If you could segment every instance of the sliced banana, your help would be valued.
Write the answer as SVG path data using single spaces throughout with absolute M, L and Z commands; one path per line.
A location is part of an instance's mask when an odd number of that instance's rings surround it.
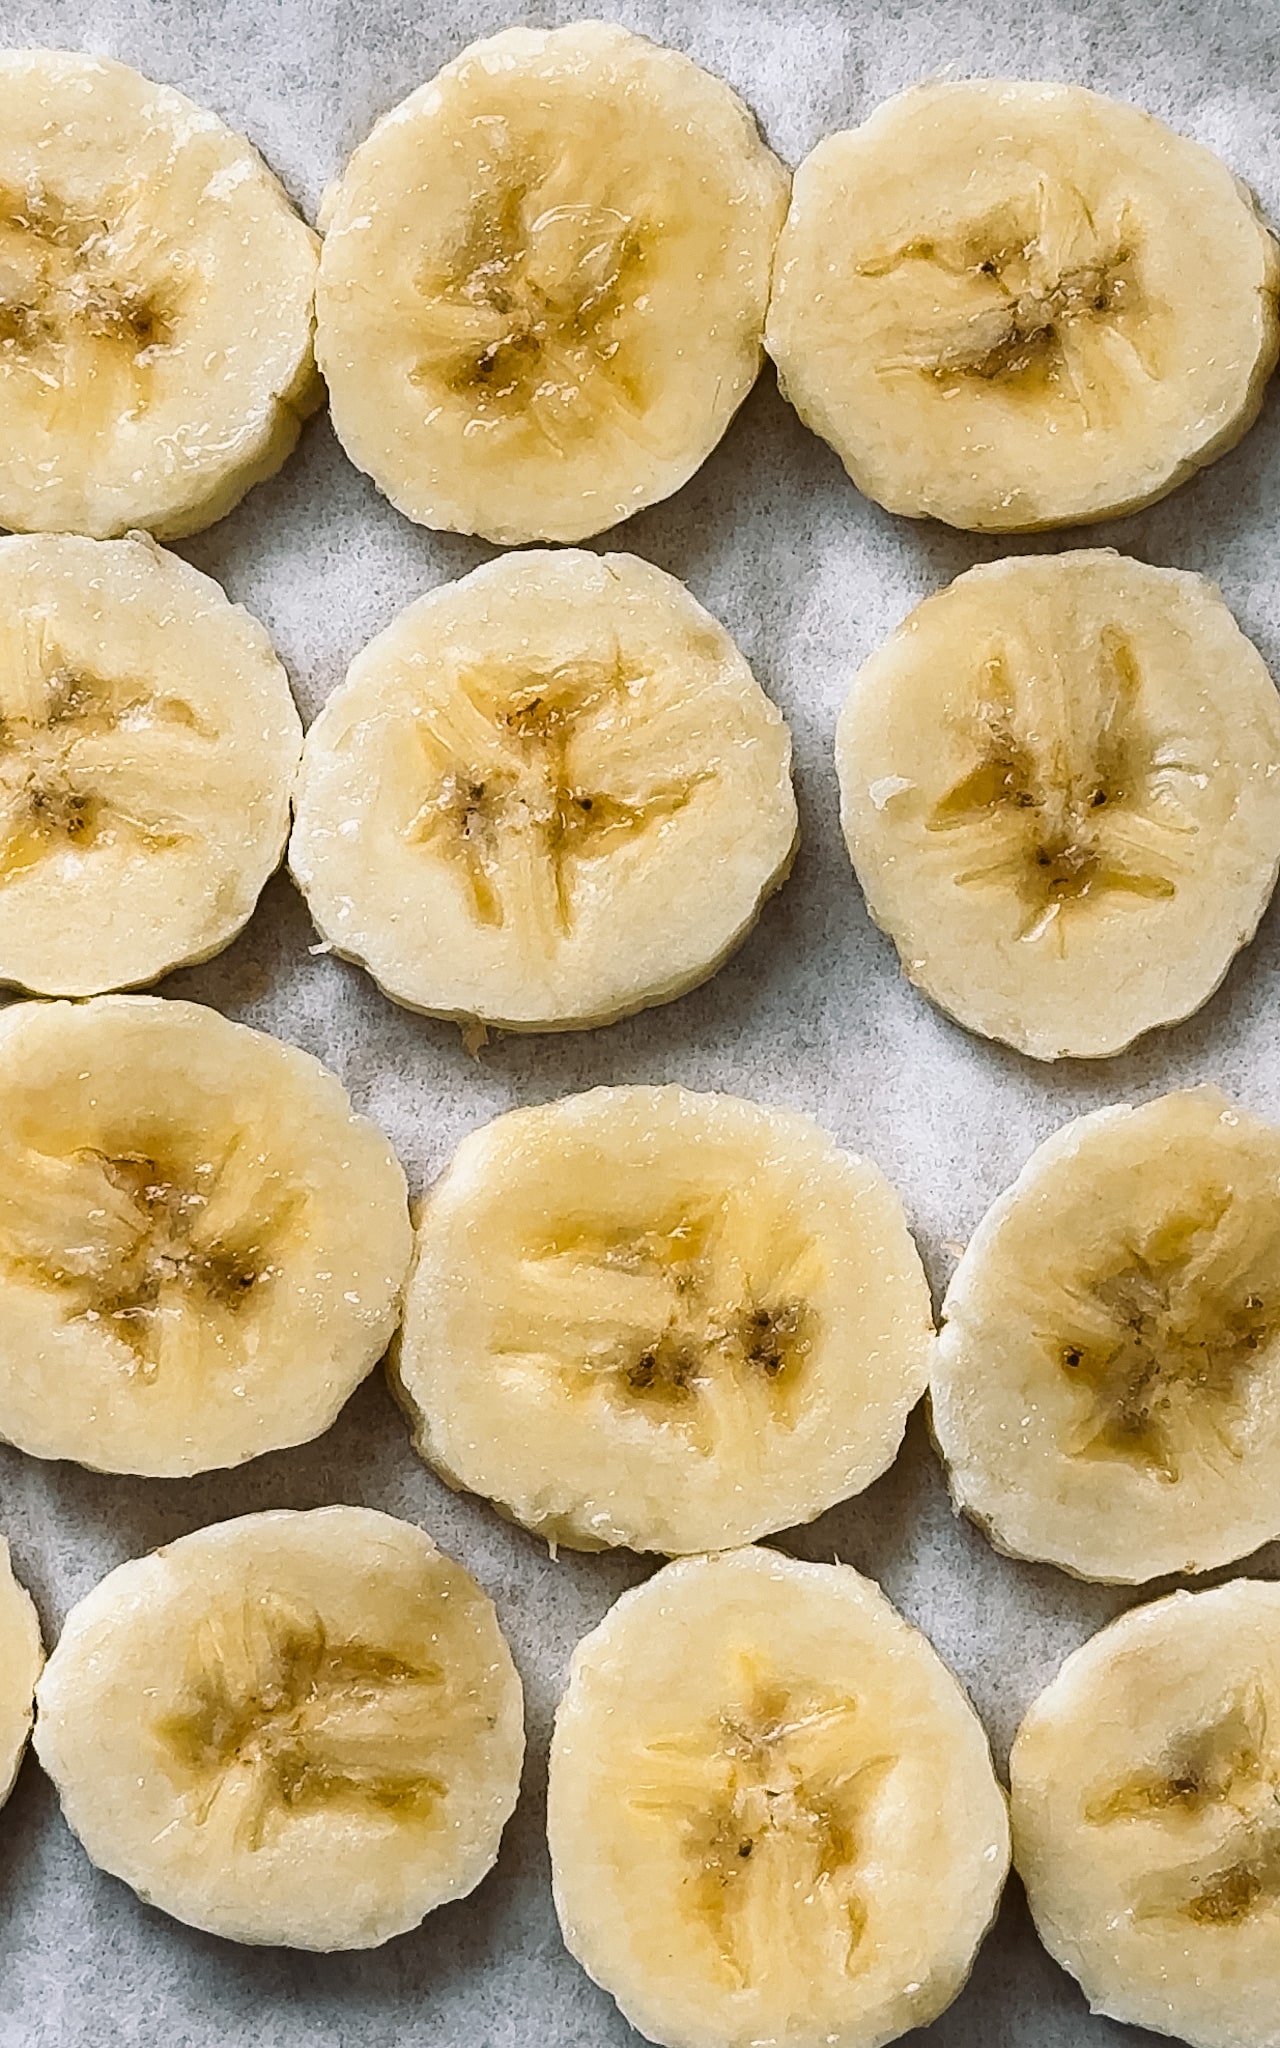
M 1232 1107 L 1215 1088 L 1196 1088 L 1134 1107 L 1109 1108 L 1069 1124 L 1040 1148 L 976 1231 L 947 1291 L 932 1377 L 932 1418 L 956 1501 L 1010 1554 L 1046 1560 L 1086 1578 L 1135 1583 L 1174 1571 L 1200 1572 L 1244 1555 L 1280 1532 L 1280 1130 Z
M 802 1563 L 769 1550 L 752 1548 L 673 1564 L 624 1596 L 575 1652 L 551 1747 L 548 1826 L 556 1904 L 567 1946 L 645 2037 L 671 2048 L 878 2048 L 939 2015 L 963 1986 L 998 1903 L 1009 1861 L 1009 1822 L 983 1730 L 966 1695 L 928 1642 L 891 1607 L 877 1586 L 846 1566 Z
M 1076 1651 L 1030 1709 L 1015 1741 L 1010 1761 L 1015 1857 L 1041 1937 L 1050 1953 L 1080 1981 L 1093 2010 L 1203 2048 L 1274 2048 L 1280 2002 L 1280 1585 L 1239 1579 L 1210 1592 L 1180 1592 L 1126 1614 Z
M 717 444 L 759 371 L 773 248 L 787 207 L 788 178 L 737 95 L 686 57 L 609 23 L 584 21 L 553 31 L 512 28 L 473 46 L 377 123 L 321 206 L 325 238 L 318 290 L 318 354 L 331 394 L 335 430 L 351 458 L 410 519 L 511 544 L 540 539 L 575 542 L 678 490 Z
M 973 530 L 1016 531 L 1101 519 L 1151 503 L 1235 444 L 1255 418 L 1277 356 L 1280 254 L 1249 193 L 1216 156 L 1145 113 L 1076 86 L 999 80 L 928 83 L 889 100 L 858 130 L 825 137 L 800 167 L 778 252 L 766 340 L 785 392 L 804 420 L 834 446 L 857 486 L 892 511 Z
M 84 1004 L 24 1004 L 5 1009 L 0 1037 L 0 1437 L 41 1458 L 70 1458 L 95 1469 L 172 1477 L 230 1465 L 320 1435 L 389 1344 L 412 1246 L 404 1176 L 381 1132 L 355 1112 L 339 1080 L 308 1055 L 194 1004 L 143 997 L 103 997 Z
M 519 1789 L 523 1746 L 522 1688 L 491 1602 L 473 1578 L 417 1527 L 369 1509 L 342 1506 L 255 1514 L 205 1528 L 114 1570 L 72 1609 L 38 1688 L 37 1755 L 57 1787 L 66 1818 L 92 1860 L 173 1917 L 233 1941 L 321 1950 L 371 1948 L 415 1926 L 435 1907 L 471 1892 L 491 1867 Z
M 141 527 L 166 540 L 198 531 L 229 511 L 253 484 L 276 472 L 295 444 L 302 419 L 323 396 L 311 351 L 317 242 L 253 147 L 183 95 L 105 57 L 38 49 L 0 52 L 0 522 L 17 531 L 60 530 L 110 537 Z
M 709 977 L 740 942 L 791 865 L 797 834 L 789 732 L 727 633 L 674 578 L 634 556 L 544 551 L 504 557 L 414 603 L 359 655 L 306 738 L 289 861 L 320 930 L 333 949 L 365 965 L 388 995 L 416 1010 L 518 1030 L 570 1029 L 602 1024 L 679 995 Z
M 891 1464 L 927 1373 L 933 1324 L 928 1286 L 898 1198 L 873 1163 L 841 1151 L 807 1118 L 723 1095 L 694 1095 L 676 1087 L 613 1087 L 506 1114 L 469 1136 L 423 1205 L 395 1370 L 420 1452 L 452 1485 L 480 1493 L 551 1542 L 589 1550 L 614 1545 L 673 1553 L 726 1548 L 804 1521 L 866 1486 Z
M 7 1540 L 0 1535 L 0 1804 L 4 1803 L 13 1789 L 26 1747 L 33 1720 L 35 1685 L 44 1660 L 38 1617 L 32 1600 L 13 1574 Z
M 0 539 L 0 980 L 48 995 L 88 995 L 154 980 L 177 965 L 210 957 L 240 931 L 283 853 L 303 732 L 285 673 L 262 626 L 228 601 L 218 584 L 141 536 L 106 542 L 61 534 Z
M 1152 567 L 1105 550 L 1003 561 L 971 570 L 918 608 L 860 670 L 838 725 L 837 752 L 844 833 L 873 918 L 893 937 L 908 977 L 964 1025 L 1040 1059 L 1110 1056 L 1149 1028 L 1183 1019 L 1206 1001 L 1259 923 L 1280 866 L 1280 698 L 1264 664 L 1211 584 L 1190 573 Z

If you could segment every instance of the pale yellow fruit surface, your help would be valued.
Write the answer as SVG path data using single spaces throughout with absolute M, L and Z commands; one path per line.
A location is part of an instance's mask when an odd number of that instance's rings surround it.
M 813 1517 L 866 1486 L 891 1464 L 926 1377 L 933 1325 L 928 1286 L 898 1198 L 873 1163 L 842 1151 L 807 1118 L 724 1095 L 696 1095 L 675 1087 L 616 1087 L 511 1112 L 470 1135 L 423 1204 L 395 1371 L 421 1453 L 453 1484 L 484 1495 L 551 1542 L 592 1549 L 614 1544 L 671 1554 L 728 1547 Z
M 770 1550 L 753 1548 L 675 1563 L 623 1597 L 576 1651 L 556 1721 L 550 1762 L 548 1825 L 556 1906 L 568 1947 L 646 2038 L 672 2048 L 877 2048 L 940 2014 L 962 1987 L 996 1910 L 1009 1861 L 1009 1822 L 983 1729 L 966 1695 L 929 1643 L 892 1608 L 877 1586 L 847 1566 L 801 1563 Z
M 7 1799 L 13 1788 L 24 1755 L 33 1720 L 35 1684 L 44 1661 L 38 1617 L 30 1597 L 13 1574 L 7 1540 L 0 1535 L 0 1805 Z
M 681 994 L 710 976 L 753 926 L 763 902 L 788 874 L 798 837 L 788 729 L 728 634 L 676 579 L 638 557 L 564 550 L 507 555 L 415 602 L 362 652 L 306 737 L 288 860 L 323 936 L 335 950 L 365 966 L 388 995 L 413 1009 L 522 1031 L 601 1025 Z
M 861 490 L 892 511 L 973 530 L 1016 531 L 1092 521 L 1149 504 L 1237 442 L 1256 416 L 1277 355 L 1280 254 L 1249 193 L 1215 155 L 1138 109 L 1073 85 L 991 79 L 922 84 L 886 102 L 859 129 L 825 137 L 800 167 L 778 252 L 766 340 L 784 390 L 804 420 L 833 445 Z
M 41 1458 L 68 1458 L 97 1469 L 171 1477 L 227 1466 L 320 1435 L 389 1344 L 412 1245 L 404 1175 L 382 1132 L 355 1112 L 339 1080 L 310 1055 L 195 1004 L 144 997 L 104 997 L 82 1004 L 17 1004 L 0 1013 L 0 1437 Z
M 948 1288 L 931 1381 L 932 1420 L 957 1503 L 1013 1555 L 1046 1560 L 1083 1577 L 1136 1583 L 1173 1571 L 1200 1572 L 1243 1556 L 1280 1531 L 1280 1133 L 1205 1086 L 1131 1107 L 1108 1108 L 1069 1124 L 1041 1147 L 976 1230 Z
M 844 834 L 873 919 L 894 938 L 906 975 L 963 1025 L 1041 1060 L 1114 1055 L 1148 1029 L 1182 1020 L 1206 1001 L 1258 926 L 1280 866 L 1280 698 L 1264 663 L 1210 582 L 1187 572 L 1156 568 L 1106 550 L 1012 559 L 973 569 L 919 606 L 859 670 L 839 722 L 836 745 Z
M 1274 2048 L 1280 1994 L 1280 1586 L 1241 1578 L 1212 1591 L 1176 1594 L 1123 1615 L 1073 1654 L 1029 1711 L 1014 1743 L 1010 1763 L 1015 1859 L 1041 1939 L 1054 1957 L 1078 1979 L 1093 2011 L 1200 2048 Z
M 138 985 L 220 950 L 243 927 L 284 850 L 303 732 L 285 673 L 261 624 L 227 600 L 219 585 L 141 535 L 108 542 L 62 534 L 0 539 L 0 980 L 43 995 L 83 996 Z
M 306 1512 L 270 1511 L 207 1527 L 114 1570 L 71 1610 L 38 1689 L 37 1755 L 57 1787 L 66 1818 L 92 1860 L 173 1917 L 233 1941 L 318 1950 L 370 1948 L 414 1927 L 435 1907 L 469 1893 L 492 1866 L 518 1791 L 523 1749 L 522 1688 L 491 1602 L 473 1578 L 416 1526 L 365 1508 L 334 1506 Z
M 253 147 L 183 95 L 105 57 L 37 49 L 0 51 L 0 523 L 16 531 L 72 531 L 107 538 L 142 528 L 165 540 L 198 531 L 229 511 L 252 485 L 278 470 L 322 394 L 312 353 L 317 242 Z
M 788 177 L 733 90 L 687 58 L 611 23 L 582 21 L 551 31 L 514 27 L 469 48 L 379 122 L 325 198 L 316 341 L 338 435 L 351 457 L 410 519 L 507 543 L 587 538 L 681 487 L 718 442 L 758 374 L 774 244 L 787 206 Z

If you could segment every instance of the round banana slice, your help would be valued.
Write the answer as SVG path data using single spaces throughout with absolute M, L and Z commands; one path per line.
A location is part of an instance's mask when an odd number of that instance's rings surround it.
M 1215 155 L 1141 111 L 1076 86 L 999 79 L 925 84 L 889 100 L 858 130 L 826 137 L 800 167 L 778 252 L 766 340 L 784 390 L 804 421 L 833 445 L 857 486 L 891 511 L 979 531 L 1019 531 L 1096 520 L 1152 503 L 1235 444 L 1255 419 L 1277 355 L 1280 254 L 1249 193 Z
M 44 1660 L 39 1623 L 33 1602 L 13 1574 L 7 1540 L 0 1535 L 0 1805 L 8 1798 L 16 1781 L 32 1725 L 35 1685 Z
M 0 980 L 48 995 L 89 995 L 154 980 L 176 966 L 210 957 L 240 931 L 283 853 L 303 732 L 285 673 L 262 626 L 228 601 L 218 584 L 140 535 L 115 541 L 40 534 L 0 540 Z
M 301 420 L 322 398 L 311 347 L 318 242 L 251 145 L 185 96 L 111 60 L 61 50 L 0 51 L 0 524 L 19 531 L 65 530 L 109 538 L 139 527 L 167 539 L 196 532 L 227 513 L 251 486 L 278 470 L 297 440 Z
M 1173 1571 L 1199 1572 L 1239 1558 L 1280 1532 L 1280 1131 L 1232 1107 L 1215 1089 L 1197 1088 L 1134 1107 L 1109 1108 L 1069 1124 L 1040 1148 L 976 1231 L 947 1291 L 932 1377 L 932 1420 L 956 1500 L 1010 1554 L 1049 1561 L 1082 1577 L 1134 1584 Z
M 622 1598 L 575 1652 L 551 1747 L 548 1826 L 556 1904 L 567 1946 L 640 2032 L 666 2048 L 878 2048 L 936 2017 L 960 1991 L 994 1915 L 1010 1860 L 1007 1812 L 981 1724 L 961 1687 L 925 1638 L 904 1621 L 874 1583 L 846 1566 L 803 1563 L 761 1548 L 672 1564 Z
M 417 1925 L 431 1909 L 471 1892 L 495 1862 L 502 1830 L 517 1801 L 523 1751 L 522 1688 L 491 1602 L 473 1578 L 417 1527 L 368 1509 L 340 1506 L 254 1514 L 206 1528 L 114 1570 L 72 1610 L 38 1688 L 37 1755 L 56 1785 L 67 1821 L 94 1862 L 173 1917 L 233 1941 L 319 1950 L 371 1948 Z
M 693 1095 L 677 1087 L 613 1087 L 506 1114 L 468 1137 L 423 1206 L 395 1369 L 420 1452 L 453 1485 L 479 1493 L 552 1542 L 589 1550 L 614 1545 L 671 1553 L 723 1549 L 811 1519 L 866 1486 L 891 1464 L 926 1378 L 933 1330 L 929 1289 L 898 1198 L 873 1163 L 840 1151 L 809 1119 L 724 1095 Z
M 839 722 L 836 747 L 845 837 L 873 919 L 892 936 L 908 977 L 965 1026 L 1041 1060 L 1114 1055 L 1147 1030 L 1184 1019 L 1207 1000 L 1259 923 L 1280 866 L 1280 700 L 1268 671 L 1211 584 L 1190 573 L 1152 567 L 1105 550 L 1007 560 L 972 570 L 918 607 L 859 672 Z
M 400 1291 L 412 1249 L 405 1178 L 382 1133 L 355 1112 L 339 1080 L 309 1055 L 194 1004 L 143 997 L 103 997 L 84 1004 L 24 1004 L 0 1014 L 0 1437 L 41 1458 L 70 1458 L 95 1469 L 171 1477 L 227 1466 L 320 1435 L 387 1346 L 398 1318 Z
M 289 863 L 326 941 L 367 968 L 390 997 L 416 1010 L 518 1030 L 584 1029 L 677 997 L 710 976 L 739 944 L 790 867 L 798 837 L 788 730 L 727 633 L 673 577 L 633 556 L 563 551 L 506 556 L 412 604 L 360 654 L 306 737 Z
M 1212 1592 L 1180 1592 L 1122 1616 L 1074 1653 L 1030 1709 L 1014 1743 L 1010 1761 L 1015 1858 L 1041 1938 L 1052 1955 L 1080 1981 L 1093 2010 L 1201 2048 L 1274 2048 L 1280 1997 L 1280 1585 L 1239 1579 Z
M 516 27 L 474 45 L 379 122 L 323 201 L 317 351 L 330 391 L 335 430 L 351 458 L 410 519 L 511 544 L 540 539 L 573 542 L 599 532 L 680 488 L 719 441 L 759 371 L 773 250 L 787 205 L 788 174 L 762 142 L 752 116 L 730 88 L 687 58 L 610 23 L 584 21 L 551 32 Z

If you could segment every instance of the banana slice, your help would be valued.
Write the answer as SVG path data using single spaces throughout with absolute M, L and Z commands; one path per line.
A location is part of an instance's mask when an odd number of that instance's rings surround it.
M 961 1687 L 926 1640 L 898 1615 L 875 1584 L 846 1566 L 806 1564 L 761 1548 L 673 1564 L 624 1596 L 575 1652 L 551 1747 L 548 1824 L 556 1905 L 568 1948 L 643 2034 L 668 2048 L 877 2048 L 940 2014 L 962 1987 L 998 1904 L 1010 1857 L 1007 1812 L 981 1725 Z
M 985 79 L 920 86 L 889 100 L 858 130 L 826 137 L 800 167 L 778 253 L 766 341 L 784 390 L 804 421 L 833 445 L 857 486 L 891 511 L 980 531 L 1018 531 L 1102 519 L 1153 502 L 1236 443 L 1256 417 L 1279 344 L 1280 255 L 1248 192 L 1212 153 L 1139 110 L 1075 86 Z
M 1215 1088 L 1196 1088 L 1136 1107 L 1109 1108 L 1071 1123 L 1040 1147 L 973 1236 L 946 1295 L 932 1378 L 932 1419 L 956 1501 L 1010 1554 L 1049 1561 L 1083 1577 L 1133 1584 L 1172 1571 L 1200 1572 L 1244 1555 L 1280 1532 L 1280 1131 L 1232 1107 Z
M 33 1602 L 13 1574 L 7 1540 L 0 1535 L 0 1805 L 8 1798 L 16 1781 L 32 1725 L 34 1690 L 44 1660 L 39 1623 Z
M 1185 1018 L 1207 1000 L 1259 923 L 1280 866 L 1280 699 L 1259 653 L 1240 631 L 1213 585 L 1189 573 L 1151 567 L 1105 550 L 1010 560 L 974 569 L 920 606 L 860 670 L 837 728 L 843 830 L 873 918 L 892 936 L 909 978 L 964 1025 L 1040 1059 L 1111 1056 L 1148 1029 Z
M 321 1950 L 371 1948 L 415 1926 L 435 1907 L 471 1892 L 491 1867 L 519 1789 L 523 1748 L 522 1688 L 491 1602 L 473 1578 L 418 1528 L 371 1509 L 340 1507 L 254 1514 L 206 1528 L 114 1570 L 71 1611 L 38 1689 L 37 1755 L 56 1785 L 67 1820 L 93 1861 L 173 1917 L 233 1941 Z
M 926 1376 L 933 1328 L 928 1287 L 898 1199 L 873 1163 L 840 1151 L 809 1119 L 722 1095 L 694 1095 L 675 1087 L 608 1088 L 504 1115 L 468 1137 L 423 1206 L 395 1369 L 420 1452 L 453 1485 L 482 1494 L 549 1541 L 591 1550 L 614 1544 L 672 1553 L 725 1548 L 812 1518 L 867 1485 L 891 1464 Z
M 297 440 L 301 419 L 322 400 L 311 347 L 318 242 L 253 148 L 206 110 L 117 62 L 70 52 L 14 49 L 0 54 L 0 524 L 19 531 L 68 530 L 107 538 L 141 527 L 164 539 L 194 533 L 227 513 L 252 485 L 278 470 Z
M 89 995 L 153 980 L 178 965 L 207 958 L 225 946 L 250 917 L 262 886 L 281 859 L 289 825 L 289 795 L 301 752 L 302 730 L 285 673 L 262 626 L 228 601 L 218 584 L 140 535 L 116 541 L 41 535 L 0 540 L 0 980 L 48 995 Z
M 674 578 L 634 556 L 538 551 L 496 561 L 414 603 L 362 652 L 306 737 L 289 861 L 319 929 L 334 950 L 365 965 L 388 995 L 416 1010 L 518 1030 L 570 1029 L 605 1023 L 681 994 L 709 977 L 742 940 L 790 867 L 798 837 L 788 730 L 726 632 Z
M 69 1458 L 96 1469 L 172 1477 L 230 1465 L 320 1435 L 389 1344 L 412 1246 L 404 1176 L 382 1133 L 355 1112 L 339 1080 L 308 1055 L 194 1004 L 143 997 L 102 997 L 85 1004 L 19 1004 L 4 1011 L 0 1042 L 0 1437 L 41 1458 Z
M 1280 2001 L 1280 1586 L 1239 1579 L 1210 1592 L 1181 1592 L 1126 1614 L 1075 1652 L 1031 1708 L 1013 1745 L 1010 1768 L 1016 1861 L 1041 1938 L 1050 1952 L 1082 1985 L 1093 2010 L 1203 2048 L 1274 2048 Z
M 759 371 L 773 250 L 787 205 L 788 173 L 763 144 L 751 114 L 729 88 L 688 59 L 610 23 L 586 21 L 548 32 L 516 27 L 474 45 L 379 122 L 323 202 L 317 345 L 339 437 L 351 458 L 410 519 L 511 544 L 540 539 L 575 542 L 678 490 L 719 441 Z

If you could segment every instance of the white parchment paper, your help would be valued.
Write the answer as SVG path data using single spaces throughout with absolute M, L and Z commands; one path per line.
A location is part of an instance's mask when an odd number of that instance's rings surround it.
M 1280 674 L 1280 396 L 1238 449 L 1163 504 L 1108 528 L 1029 540 L 981 540 L 891 518 L 856 495 L 831 453 L 796 422 L 766 374 L 719 450 L 684 491 L 596 544 L 637 551 L 682 578 L 734 634 L 793 727 L 805 842 L 794 875 L 744 949 L 709 985 L 671 1006 L 594 1034 L 499 1040 L 471 1059 L 456 1028 L 396 1011 L 356 969 L 308 951 L 316 935 L 288 881 L 275 880 L 247 932 L 221 959 L 171 978 L 162 992 L 197 999 L 300 1044 L 329 1062 L 392 1138 L 419 1190 L 465 1131 L 508 1107 L 603 1083 L 677 1081 L 803 1109 L 879 1161 L 903 1193 L 936 1285 L 989 1202 L 1057 1123 L 1095 1107 L 1211 1078 L 1251 1107 L 1280 1118 L 1280 908 L 1200 1016 L 1113 1062 L 1046 1069 L 965 1035 L 901 980 L 891 945 L 870 927 L 839 838 L 831 733 L 852 669 L 915 602 L 979 559 L 1105 541 L 1151 561 L 1208 573 Z M 324 1440 L 232 1473 L 173 1483 L 103 1477 L 0 1449 L 0 1520 L 52 1641 L 66 1608 L 115 1563 L 215 1519 L 266 1507 L 361 1502 L 420 1521 L 475 1572 L 495 1598 L 527 1686 L 531 1744 L 526 1786 L 495 1872 L 476 1893 L 380 1951 L 332 1958 L 239 1948 L 182 1928 L 91 1867 L 60 1821 L 52 1791 L 30 1759 L 0 1826 L 0 2041 L 4 2048 L 385 2048 L 622 2048 L 638 2039 L 562 1950 L 551 1904 L 541 1811 L 549 1721 L 573 1644 L 654 1561 L 548 1554 L 478 1501 L 455 1497 L 416 1461 L 381 1377 L 373 1378 Z M 994 74 L 1078 80 L 1140 103 L 1221 152 L 1280 218 L 1280 15 L 1267 0 L 622 0 L 596 9 L 680 47 L 730 80 L 758 112 L 771 143 L 793 165 L 826 130 L 859 122 L 883 97 L 924 76 Z M 376 118 L 473 38 L 517 21 L 552 26 L 590 10 L 542 0 L 0 0 L 0 40 L 103 51 L 183 89 L 252 137 L 310 217 L 324 185 Z M 492 555 L 488 545 L 413 528 L 346 463 L 321 415 L 282 474 L 182 551 L 267 622 L 311 718 L 359 647 L 407 602 Z M 969 1685 L 1002 1761 L 1022 1710 L 1067 1652 L 1134 1597 L 1002 1559 L 952 1513 L 919 1415 L 894 1470 L 866 1495 L 779 1541 L 802 1557 L 846 1560 L 877 1577 Z M 925 2035 L 932 2048 L 1117 2048 L 1149 2038 L 1097 2018 L 1038 1947 L 1015 1882 L 967 1992 Z M 1274 1574 L 1280 1553 L 1267 1551 L 1248 1568 Z

